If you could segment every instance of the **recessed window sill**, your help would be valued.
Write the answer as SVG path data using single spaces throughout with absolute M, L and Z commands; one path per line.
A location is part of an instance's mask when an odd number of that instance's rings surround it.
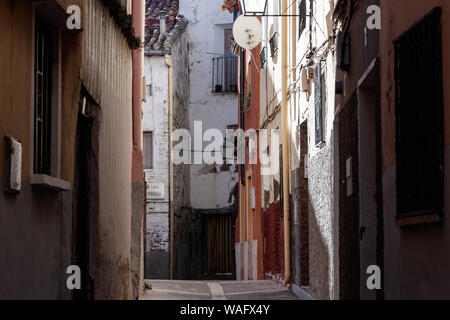
M 30 178 L 30 182 L 32 186 L 37 186 L 51 190 L 56 191 L 71 191 L 71 184 L 68 182 L 58 178 L 43 174 L 32 174 Z
M 397 228 L 398 227 L 405 227 L 418 225 L 427 224 L 438 223 L 443 221 L 443 216 L 437 213 L 431 213 L 433 214 L 428 214 L 413 216 L 404 216 L 406 217 L 401 216 L 397 216 L 396 221 Z

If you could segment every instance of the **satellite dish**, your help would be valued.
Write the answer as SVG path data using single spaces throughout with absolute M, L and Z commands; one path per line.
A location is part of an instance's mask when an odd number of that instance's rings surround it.
M 261 43 L 262 39 L 262 27 L 261 23 L 257 17 L 242 15 L 235 20 L 233 27 L 233 35 L 234 39 L 240 47 L 250 50 L 256 47 Z

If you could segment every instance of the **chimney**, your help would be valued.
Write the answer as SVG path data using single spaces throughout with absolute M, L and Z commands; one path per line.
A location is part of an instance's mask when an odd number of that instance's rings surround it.
M 160 14 L 160 34 L 162 35 L 166 35 L 166 15 L 165 11 L 161 11 Z

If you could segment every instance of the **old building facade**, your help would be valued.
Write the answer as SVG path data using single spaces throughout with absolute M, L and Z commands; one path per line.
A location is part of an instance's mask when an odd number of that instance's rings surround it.
M 395 2 L 371 0 L 363 1 L 304 1 L 288 6 L 282 1 L 268 1 L 265 14 L 260 18 L 263 38 L 260 46 L 252 50 L 242 50 L 240 57 L 241 121 L 247 129 L 253 126 L 247 122 L 259 115 L 258 130 L 269 128 L 280 129 L 279 175 L 261 177 L 261 192 L 246 185 L 257 171 L 246 164 L 240 175 L 239 235 L 236 246 L 242 251 L 236 259 L 240 279 L 251 279 L 254 266 L 262 263 L 263 277 L 282 281 L 301 297 L 320 299 L 373 299 L 445 297 L 449 284 L 442 268 L 431 270 L 432 265 L 446 266 L 446 259 L 434 264 L 429 262 L 440 258 L 447 245 L 445 221 L 447 195 L 447 98 L 445 89 L 447 84 L 448 4 L 442 1 Z M 258 219 L 257 205 L 253 206 L 252 196 L 261 206 L 261 230 L 263 237 L 263 254 L 249 253 L 248 228 L 250 219 Z M 254 112 L 254 79 L 259 79 L 259 113 Z M 382 278 L 376 289 L 369 286 L 367 280 L 374 271 Z M 224 1 L 223 8 L 244 14 L 236 1 Z M 286 163 L 289 167 L 289 175 L 283 174 Z M 287 188 L 284 182 L 286 176 L 289 180 Z
M 0 248 L 2 277 L 1 297 L 13 298 L 68 299 L 72 298 L 129 299 L 131 295 L 132 132 L 133 96 L 132 83 L 133 71 L 132 50 L 139 45 L 132 30 L 131 1 L 45 1 L 7 1 L 1 3 L 2 47 L 11 48 L 2 53 L 2 94 L 2 125 L 0 149 L 7 157 L 0 157 L 2 178 L 11 178 L 12 172 L 16 183 L 13 187 L 10 179 L 5 179 L 0 197 L 2 235 L 5 240 Z M 72 265 L 80 266 L 82 290 L 74 292 L 67 287 L 67 268 Z M 81 15 L 81 29 L 67 30 L 68 5 L 78 5 Z M 10 162 L 11 155 L 15 155 L 14 162 Z M 21 156 L 17 153 L 21 144 Z

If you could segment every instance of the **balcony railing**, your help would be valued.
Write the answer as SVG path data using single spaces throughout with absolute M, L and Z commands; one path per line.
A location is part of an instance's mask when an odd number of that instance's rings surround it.
M 212 92 L 221 94 L 226 93 L 237 93 L 238 71 L 238 57 L 231 55 L 227 55 L 212 59 L 213 70 L 212 77 Z

